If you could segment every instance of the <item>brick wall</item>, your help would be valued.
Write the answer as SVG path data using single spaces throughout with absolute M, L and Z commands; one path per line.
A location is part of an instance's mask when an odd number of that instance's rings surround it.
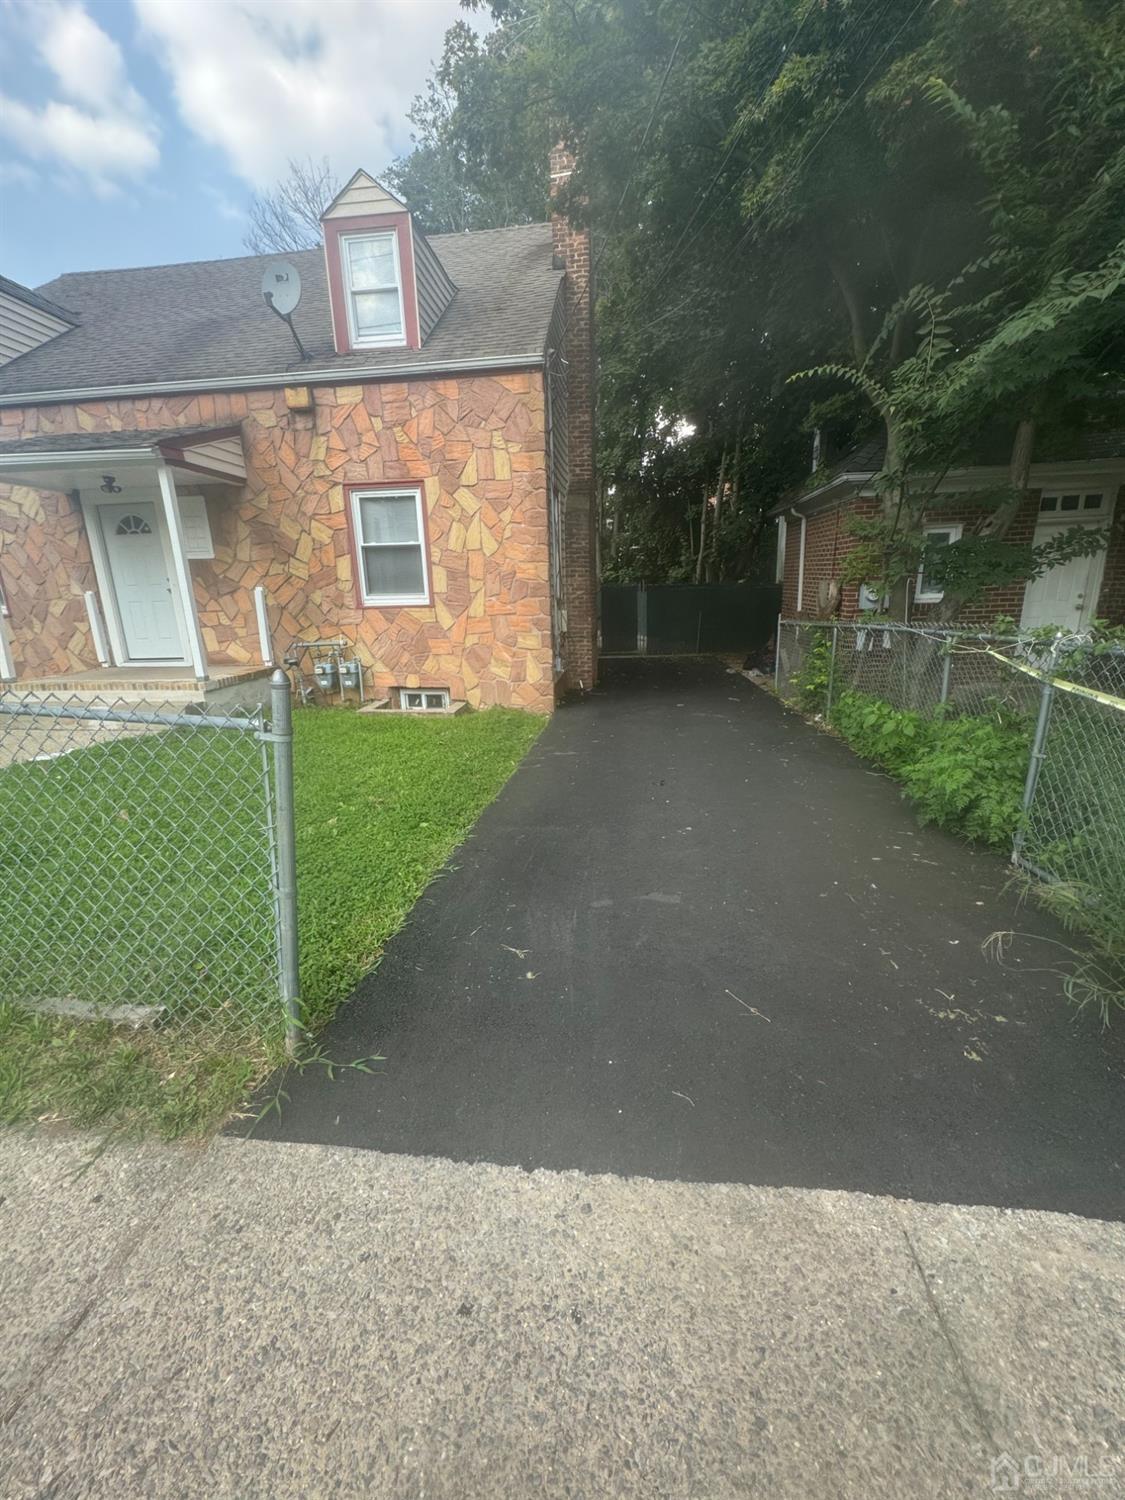
M 0 440 L 44 434 L 240 424 L 248 468 L 247 484 L 241 490 L 189 486 L 207 494 L 216 557 L 189 565 L 208 658 L 216 664 L 255 662 L 260 658 L 251 590 L 261 583 L 268 593 L 279 651 L 295 638 L 347 638 L 365 665 L 367 688 L 381 694 L 393 687 L 444 687 L 477 707 L 500 703 L 546 711 L 554 704 L 547 531 L 543 380 L 538 370 L 485 376 L 315 388 L 312 413 L 289 413 L 280 389 L 0 409 Z M 81 515 L 66 498 L 19 487 L 0 487 L 0 568 L 11 604 L 10 631 L 21 677 L 96 666 L 81 594 L 96 584 Z M 423 488 L 434 599 L 431 607 L 359 607 L 344 485 L 387 482 L 416 482 Z
M 842 561 L 857 543 L 848 526 L 849 516 L 871 517 L 877 513 L 877 502 L 872 499 L 856 499 L 809 518 L 807 524 L 802 618 L 823 617 L 828 610 L 829 584 L 839 577 Z M 1096 614 L 1114 624 L 1125 623 L 1125 486 L 1117 499 L 1114 524 Z M 959 611 L 959 622 L 990 625 L 997 615 L 1008 615 L 1019 621 L 1023 606 L 1024 584 L 1020 583 L 991 590 Z M 800 545 L 800 521 L 789 516 L 783 585 L 783 612 L 786 618 L 798 618 L 797 598 Z M 1032 492 L 1018 514 L 1006 539 L 1028 544 L 1033 540 L 1038 514 L 1039 492 Z M 951 504 L 927 513 L 926 524 L 959 522 L 966 527 L 979 516 L 979 510 L 971 504 Z M 838 617 L 848 619 L 858 615 L 858 586 L 848 584 L 842 590 Z M 912 602 L 911 617 L 920 621 L 936 619 L 941 605 Z
M 554 259 L 566 272 L 566 330 L 564 347 L 567 362 L 569 479 L 564 521 L 563 588 L 567 612 L 567 628 L 564 649 L 566 687 L 591 687 L 596 679 L 598 602 L 594 399 L 595 373 L 591 239 L 588 229 L 575 228 L 562 213 L 551 213 Z M 566 187 L 574 168 L 574 157 L 561 145 L 552 149 L 550 165 L 552 199 Z
M 1000 588 L 989 589 L 976 600 L 965 605 L 958 611 L 958 623 L 990 625 L 998 615 L 1007 615 L 1019 621 L 1023 607 L 1025 583 L 1019 582 Z M 1029 493 L 1017 514 L 1005 538 L 1007 542 L 1030 545 L 1033 539 L 1038 517 L 1039 491 Z M 980 518 L 980 508 L 970 503 L 950 504 L 926 511 L 926 525 L 959 522 L 966 530 Z M 925 603 L 914 601 L 911 607 L 911 618 L 921 621 L 938 619 L 941 603 Z
M 848 525 L 850 516 L 872 517 L 878 509 L 875 500 L 857 500 L 849 507 L 839 506 L 821 512 L 807 519 L 802 604 L 798 610 L 798 591 L 801 532 L 800 519 L 788 517 L 782 611 L 786 618 L 821 618 L 829 611 L 830 585 L 839 578 L 844 558 L 858 544 Z M 839 615 L 848 619 L 857 612 L 858 588 L 854 583 L 842 587 Z

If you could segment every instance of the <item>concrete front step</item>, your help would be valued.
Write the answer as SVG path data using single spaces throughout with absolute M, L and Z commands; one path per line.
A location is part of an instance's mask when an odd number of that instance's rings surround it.
M 141 672 L 129 669 L 112 669 L 16 682 L 9 686 L 9 691 L 44 701 L 52 699 L 87 705 L 118 703 L 136 705 L 208 708 L 251 707 L 268 702 L 270 667 L 255 667 L 222 669 L 201 684 L 188 672 Z

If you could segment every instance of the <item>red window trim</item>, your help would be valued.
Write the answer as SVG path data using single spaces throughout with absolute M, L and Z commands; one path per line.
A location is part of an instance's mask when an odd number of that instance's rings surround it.
M 424 481 L 405 481 L 354 482 L 343 485 L 347 526 L 353 564 L 354 602 L 357 609 L 387 613 L 402 609 L 435 611 L 436 602 L 433 584 L 429 518 Z M 362 553 L 355 525 L 353 494 L 378 492 L 401 493 L 408 490 L 419 492 L 422 521 L 422 545 L 425 588 L 429 601 L 425 603 L 403 603 L 377 604 L 368 602 L 364 597 Z
M 338 353 L 365 352 L 370 346 L 361 346 L 358 350 L 351 344 L 347 313 L 347 295 L 342 272 L 342 237 L 391 229 L 396 235 L 403 298 L 405 345 L 376 346 L 382 348 L 404 347 L 418 349 L 421 344 L 410 214 L 404 212 L 324 220 L 326 261 L 335 344 Z

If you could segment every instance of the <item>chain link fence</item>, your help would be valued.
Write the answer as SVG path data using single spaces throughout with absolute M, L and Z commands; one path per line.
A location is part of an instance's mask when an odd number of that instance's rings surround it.
M 1042 879 L 1069 887 L 1089 926 L 1120 937 L 1125 930 L 1125 650 L 1094 651 L 1087 639 L 1059 634 L 1051 641 L 981 634 L 971 628 L 938 628 L 844 622 L 813 623 L 783 620 L 779 625 L 775 680 L 780 697 L 830 718 L 843 693 L 858 693 L 924 716 L 1000 715 L 1026 726 L 1027 768 L 1020 822 L 1013 835 L 1013 861 Z
M 267 1042 L 293 1033 L 296 1020 L 296 936 L 289 683 L 276 673 L 271 707 L 255 712 L 193 712 L 171 705 L 30 694 L 8 689 L 0 694 L 0 1000 L 52 1014 L 103 1018 L 122 1023 L 194 1028 Z

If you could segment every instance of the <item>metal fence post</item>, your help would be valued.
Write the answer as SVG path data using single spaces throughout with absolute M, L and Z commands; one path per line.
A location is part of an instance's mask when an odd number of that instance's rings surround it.
M 838 623 L 833 621 L 830 653 L 830 657 L 824 714 L 825 721 L 830 717 L 832 705 L 837 655 L 838 637 Z
M 775 658 L 774 685 L 775 693 L 779 693 L 782 649 L 782 631 L 783 625 L 782 616 L 779 612 L 777 621 L 775 641 Z
M 1042 765 L 1046 757 L 1046 743 L 1054 691 L 1053 682 L 1048 679 L 1043 682 L 1040 704 L 1025 783 L 1021 808 L 1021 818 L 1013 839 L 1012 863 L 1019 865 L 1026 837 L 1027 823 L 1034 800 Z
M 300 1003 L 294 808 L 292 711 L 290 684 L 286 674 L 280 667 L 271 674 L 271 741 L 273 745 L 276 797 L 277 901 L 281 996 L 286 1018 L 286 1048 L 291 1057 L 296 1055 L 303 1035 L 300 1017 Z
M 942 671 L 942 677 L 939 702 L 944 705 L 948 702 L 950 691 L 952 654 L 956 643 L 956 635 L 946 637 L 944 644 L 944 653 Z

